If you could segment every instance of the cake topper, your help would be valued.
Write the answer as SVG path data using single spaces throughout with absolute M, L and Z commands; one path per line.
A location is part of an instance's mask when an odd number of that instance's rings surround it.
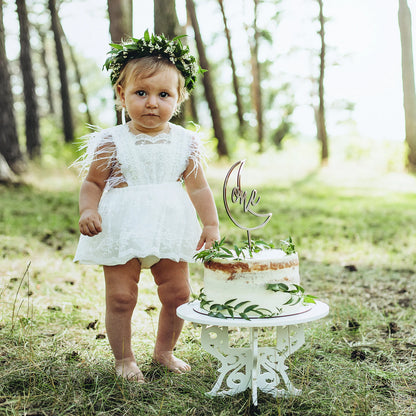
M 260 196 L 257 195 L 257 189 L 252 189 L 249 197 L 247 199 L 247 192 L 242 190 L 241 185 L 241 173 L 246 160 L 242 160 L 235 163 L 229 170 L 225 178 L 223 188 L 223 201 L 227 214 L 232 222 L 239 228 L 247 231 L 247 236 L 249 249 L 251 249 L 251 237 L 250 232 L 253 230 L 259 229 L 265 226 L 270 220 L 273 213 L 259 214 L 252 209 L 260 202 Z M 249 213 L 256 217 L 262 217 L 266 219 L 259 225 L 252 227 L 246 227 L 240 223 L 232 216 L 228 202 L 227 193 L 227 187 L 229 178 L 234 170 L 238 166 L 239 166 L 237 175 L 236 186 L 232 188 L 230 201 L 233 203 L 239 203 L 242 207 L 244 213 Z

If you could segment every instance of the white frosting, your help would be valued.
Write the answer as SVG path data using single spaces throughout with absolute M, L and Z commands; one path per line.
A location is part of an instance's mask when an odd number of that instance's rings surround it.
M 281 250 L 264 250 L 258 253 L 254 253 L 253 257 L 241 260 L 225 259 L 217 259 L 210 263 L 205 265 L 204 278 L 204 290 L 207 300 L 211 300 L 215 303 L 223 304 L 232 299 L 238 299 L 234 304 L 245 301 L 251 302 L 247 306 L 253 304 L 269 310 L 274 314 L 291 313 L 302 307 L 301 301 L 295 305 L 283 305 L 290 299 L 291 295 L 280 291 L 276 292 L 266 289 L 267 284 L 285 283 L 290 289 L 294 289 L 293 284 L 300 284 L 298 253 L 287 255 Z M 258 316 L 256 313 L 251 316 Z

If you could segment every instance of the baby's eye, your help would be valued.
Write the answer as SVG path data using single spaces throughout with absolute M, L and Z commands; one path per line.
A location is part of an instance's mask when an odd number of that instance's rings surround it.
M 136 92 L 137 95 L 142 97 L 146 95 L 145 91 L 141 90 L 140 90 Z
M 170 95 L 166 92 L 161 92 L 160 95 L 162 98 L 165 98 L 169 96 Z

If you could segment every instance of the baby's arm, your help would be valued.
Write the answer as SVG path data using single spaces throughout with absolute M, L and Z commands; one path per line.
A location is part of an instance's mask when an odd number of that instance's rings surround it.
M 101 151 L 100 160 L 94 160 L 91 165 L 87 175 L 81 187 L 79 199 L 79 213 L 80 211 L 79 228 L 82 235 L 93 236 L 99 234 L 102 230 L 101 224 L 102 220 L 98 210 L 99 202 L 106 183 L 106 179 L 109 177 L 111 169 L 102 161 L 106 157 L 110 157 L 110 154 L 104 154 L 102 148 Z
M 201 165 L 198 166 L 195 175 L 194 168 L 194 161 L 190 160 L 189 164 L 184 174 L 184 180 L 188 194 L 192 202 L 203 225 L 202 233 L 199 241 L 196 250 L 200 250 L 205 244 L 205 248 L 211 248 L 213 242 L 220 239 L 218 216 L 212 192 L 206 179 Z

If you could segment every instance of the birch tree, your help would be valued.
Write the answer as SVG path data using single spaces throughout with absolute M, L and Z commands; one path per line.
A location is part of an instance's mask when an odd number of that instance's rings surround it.
M 251 62 L 252 80 L 251 87 L 253 107 L 256 114 L 257 128 L 257 139 L 259 147 L 259 152 L 263 152 L 264 148 L 264 134 L 263 109 L 261 83 L 261 68 L 258 55 L 260 35 L 257 23 L 259 3 L 259 0 L 254 0 L 254 15 L 252 28 L 253 30 L 254 36 L 249 38 L 251 57 Z
M 319 7 L 319 15 L 318 19 L 319 23 L 319 29 L 318 33 L 320 37 L 320 56 L 318 87 L 318 100 L 319 98 L 318 106 L 315 106 L 314 110 L 317 129 L 317 137 L 321 145 L 321 165 L 325 165 L 328 160 L 328 142 L 325 117 L 325 101 L 324 90 L 326 46 L 325 39 L 325 19 L 323 11 L 323 0 L 317 0 Z
M 408 166 L 411 171 L 416 171 L 416 103 L 415 80 L 413 57 L 412 34 L 412 29 L 411 14 L 406 0 L 399 0 L 399 6 L 398 17 L 400 30 L 401 44 L 402 77 L 403 93 L 403 101 L 405 117 L 405 129 L 406 141 L 408 148 Z

